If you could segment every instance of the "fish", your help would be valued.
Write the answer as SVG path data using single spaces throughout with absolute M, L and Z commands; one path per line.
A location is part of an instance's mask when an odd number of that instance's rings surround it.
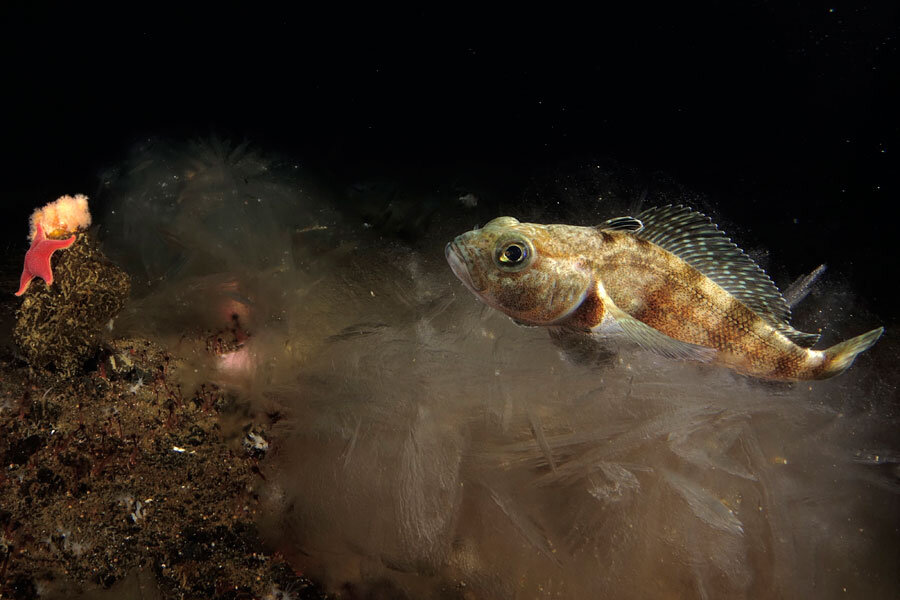
M 843 373 L 859 354 L 872 347 L 884 331 L 883 326 L 822 350 L 811 349 L 821 336 L 796 330 L 790 325 L 791 307 L 769 276 L 705 215 L 681 204 L 649 208 L 635 216 L 616 217 L 596 226 L 523 223 L 511 216 L 496 217 L 484 226 L 462 234 L 446 245 L 445 256 L 454 275 L 481 301 L 524 325 L 567 329 L 597 336 L 623 335 L 643 348 L 671 358 L 714 363 L 758 379 L 789 381 L 824 379 Z

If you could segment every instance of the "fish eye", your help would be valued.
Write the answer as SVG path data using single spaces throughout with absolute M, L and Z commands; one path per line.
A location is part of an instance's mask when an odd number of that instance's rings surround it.
M 522 264 L 528 257 L 528 249 L 526 245 L 520 242 L 509 242 L 500 247 L 498 255 L 498 262 L 503 266 L 516 266 Z

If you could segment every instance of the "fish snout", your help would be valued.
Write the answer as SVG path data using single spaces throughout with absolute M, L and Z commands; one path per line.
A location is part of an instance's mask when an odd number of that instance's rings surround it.
M 466 258 L 462 250 L 456 242 L 452 241 L 447 244 L 445 248 L 445 257 L 451 269 L 458 279 L 460 279 L 468 289 L 474 293 L 480 293 L 484 289 L 476 287 L 468 268 Z

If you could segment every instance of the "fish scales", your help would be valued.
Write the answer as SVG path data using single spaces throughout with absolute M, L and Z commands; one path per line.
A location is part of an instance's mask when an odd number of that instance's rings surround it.
M 521 223 L 512 217 L 498 217 L 484 227 L 460 235 L 445 248 L 448 261 L 456 276 L 480 299 L 524 325 L 558 327 L 599 335 L 619 330 L 643 347 L 667 356 L 716 362 L 750 376 L 780 380 L 818 379 L 833 376 L 847 369 L 858 354 L 875 343 L 883 330 L 879 328 L 825 350 L 808 349 L 819 336 L 796 331 L 789 325 L 790 307 L 767 275 L 705 216 L 684 206 L 652 208 L 635 217 L 618 217 L 596 227 Z
M 592 265 L 612 302 L 630 316 L 673 338 L 718 350 L 718 361 L 732 363 L 738 369 L 756 373 L 770 373 L 777 378 L 797 377 L 808 359 L 808 351 L 791 342 L 720 286 L 678 257 L 654 244 L 620 232 L 601 233 L 605 242 Z

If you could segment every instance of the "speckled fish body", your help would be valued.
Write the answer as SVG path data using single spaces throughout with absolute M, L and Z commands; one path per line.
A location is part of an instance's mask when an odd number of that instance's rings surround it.
M 789 325 L 790 308 L 770 278 L 703 215 L 681 205 L 648 209 L 638 216 L 613 219 L 596 227 L 521 223 L 512 217 L 499 217 L 481 228 L 463 234 L 447 245 L 446 256 L 454 273 L 481 300 L 525 325 L 562 327 L 594 334 L 621 332 L 645 348 L 670 357 L 716 362 L 745 374 L 766 379 L 791 380 L 827 378 L 845 370 L 859 353 L 872 346 L 883 331 L 879 328 L 825 350 L 810 349 L 820 336 L 797 331 Z

